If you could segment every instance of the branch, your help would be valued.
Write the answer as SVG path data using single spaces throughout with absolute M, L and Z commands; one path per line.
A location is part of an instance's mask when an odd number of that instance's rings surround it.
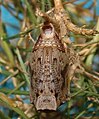
M 91 29 L 87 29 L 80 27 L 79 27 L 72 23 L 68 15 L 68 14 L 63 7 L 61 0 L 54 0 L 55 6 L 56 20 L 59 22 L 60 26 L 64 26 L 62 25 L 64 24 L 68 30 L 77 34 L 86 35 L 92 35 L 99 34 L 99 32 L 95 30 Z

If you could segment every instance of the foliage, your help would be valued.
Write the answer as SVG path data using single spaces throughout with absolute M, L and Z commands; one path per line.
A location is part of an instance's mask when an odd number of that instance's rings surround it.
M 1 14 L 0 21 L 0 111 L 0 115 L 1 119 L 20 118 L 28 119 L 32 118 L 36 119 L 39 115 L 39 112 L 36 112 L 34 107 L 30 104 L 29 97 L 29 84 L 30 86 L 28 68 L 27 64 L 30 52 L 33 46 L 35 41 L 39 35 L 40 31 L 40 26 L 45 20 L 39 16 L 36 16 L 36 8 L 40 9 L 44 12 L 51 10 L 54 6 L 54 0 L 0 0 L 0 16 Z M 76 119 L 81 118 L 90 118 L 94 119 L 94 118 L 98 119 L 99 113 L 99 93 L 98 95 L 99 89 L 99 77 L 96 81 L 91 70 L 96 69 L 95 75 L 98 76 L 99 66 L 99 55 L 98 51 L 99 51 L 98 47 L 99 43 L 99 35 L 93 36 L 86 36 L 70 33 L 70 37 L 73 42 L 73 46 L 76 51 L 81 56 L 82 60 L 86 66 L 85 66 L 92 74 L 90 78 L 84 75 L 78 75 L 78 79 L 77 85 L 71 84 L 71 99 L 59 107 L 58 111 L 61 112 L 62 116 L 69 119 L 72 118 Z M 73 23 L 77 24 L 79 26 L 84 26 L 86 23 L 86 27 L 92 29 L 96 24 L 96 30 L 99 30 L 99 19 L 96 13 L 96 6 L 95 2 L 90 2 L 90 5 L 88 5 L 89 1 L 87 0 L 80 2 L 76 2 L 79 0 L 74 0 L 68 1 L 64 0 L 63 3 L 64 7 L 68 12 Z M 18 25 L 12 22 L 3 20 L 4 8 L 8 11 L 13 18 L 18 22 Z M 11 35 L 10 27 L 15 31 L 19 32 Z M 6 112 L 6 117 L 5 115 Z

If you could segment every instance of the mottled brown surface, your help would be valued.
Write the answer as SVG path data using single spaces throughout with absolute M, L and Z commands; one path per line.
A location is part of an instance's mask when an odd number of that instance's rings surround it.
M 49 24 L 46 24 L 42 27 L 41 34 L 38 39 L 37 43 L 35 45 L 31 54 L 30 66 L 31 72 L 31 102 L 34 103 L 38 111 L 39 110 L 46 110 L 44 109 L 52 110 L 56 110 L 57 106 L 61 105 L 59 104 L 66 100 L 66 97 L 64 91 L 66 92 L 65 87 L 66 87 L 65 82 L 65 74 L 63 75 L 61 74 L 65 73 L 64 71 L 66 67 L 66 64 L 68 64 L 68 55 L 66 55 L 66 51 L 54 28 L 52 24 L 48 23 Z

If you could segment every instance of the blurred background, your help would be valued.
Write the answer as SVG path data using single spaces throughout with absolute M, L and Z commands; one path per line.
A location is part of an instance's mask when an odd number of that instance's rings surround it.
M 38 8 L 44 12 L 51 10 L 54 6 L 54 0 L 0 0 L 0 119 L 28 119 L 32 118 L 36 119 L 35 113 L 37 115 L 35 111 L 26 111 L 30 108 L 29 89 L 29 84 L 30 86 L 28 68 L 27 63 L 29 56 L 29 54 L 33 47 L 34 43 L 37 39 L 40 33 L 39 25 L 44 22 L 44 19 L 40 17 L 35 15 L 36 8 Z M 68 102 L 59 107 L 58 111 L 62 112 L 62 115 L 67 117 L 71 119 L 86 118 L 94 119 L 98 119 L 99 113 L 99 77 L 97 81 L 93 79 L 89 79 L 87 76 L 78 75 L 79 79 L 78 84 L 83 88 L 79 89 L 73 85 L 71 88 L 72 97 L 74 97 Z M 63 6 L 68 12 L 72 22 L 80 27 L 85 26 L 86 28 L 99 30 L 99 0 L 62 0 Z M 95 71 L 99 74 L 99 35 L 91 36 L 86 36 L 78 35 L 70 32 L 70 38 L 77 52 L 85 51 L 85 53 L 81 56 L 82 60 L 85 64 L 91 71 Z M 88 45 L 89 42 L 92 45 Z M 30 115 L 26 114 L 30 113 Z

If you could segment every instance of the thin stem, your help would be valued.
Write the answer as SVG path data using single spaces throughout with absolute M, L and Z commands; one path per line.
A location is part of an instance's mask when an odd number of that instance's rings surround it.
M 27 72 L 26 71 L 26 69 L 23 61 L 18 48 L 17 47 L 16 52 L 17 56 L 21 66 L 23 70 L 23 72 Z M 28 85 L 30 85 L 29 78 L 26 73 L 24 73 L 25 78 Z
M 1 82 L 0 83 L 0 87 L 2 85 L 12 77 L 16 75 L 16 73 L 17 75 L 19 71 L 17 70 L 12 74 L 10 75 Z

